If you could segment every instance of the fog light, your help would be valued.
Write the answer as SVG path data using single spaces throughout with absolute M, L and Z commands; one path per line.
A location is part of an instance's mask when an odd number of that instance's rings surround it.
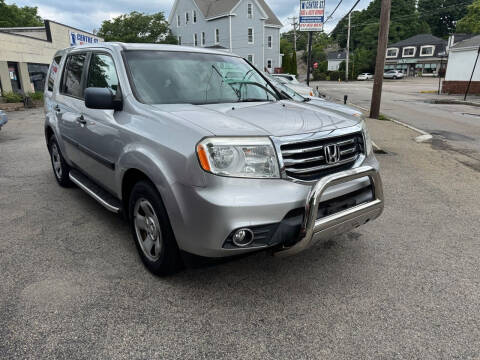
M 235 245 L 239 247 L 244 247 L 248 246 L 252 243 L 254 239 L 254 235 L 252 231 L 249 229 L 243 228 L 245 229 L 240 229 L 236 231 L 233 235 L 232 240 Z

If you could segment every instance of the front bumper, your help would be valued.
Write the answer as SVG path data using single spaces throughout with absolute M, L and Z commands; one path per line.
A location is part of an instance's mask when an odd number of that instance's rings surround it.
M 356 196 L 354 204 L 362 204 L 382 194 L 381 182 L 378 173 L 378 163 L 372 154 L 353 170 L 358 176 L 333 181 L 332 177 L 336 178 L 347 172 L 340 172 L 322 179 L 319 184 L 326 184 L 321 191 L 312 192 L 312 184 L 302 184 L 282 179 L 268 180 L 261 180 L 226 178 L 212 175 L 207 177 L 208 186 L 202 187 L 193 187 L 175 183 L 172 187 L 174 204 L 166 202 L 167 208 L 175 235 L 180 249 L 186 252 L 205 257 L 227 257 L 252 252 L 271 247 L 295 245 L 311 225 L 305 226 L 302 223 L 306 209 L 310 217 L 316 217 L 309 209 L 313 209 L 312 205 L 307 205 L 315 198 L 314 206 L 320 204 L 321 211 L 316 210 L 319 217 L 323 216 L 331 220 L 332 216 L 340 222 L 344 222 L 345 218 L 336 213 L 332 215 L 327 211 L 322 214 L 325 204 L 330 206 L 328 210 L 342 208 L 344 204 L 351 202 L 351 196 L 368 189 L 372 189 L 372 195 L 366 200 L 362 200 L 363 196 Z M 241 228 L 249 228 L 260 231 L 271 229 L 270 237 L 262 243 L 258 242 L 251 247 L 241 248 L 230 246 L 229 241 L 232 232 Z M 361 223 L 362 219 L 349 221 L 332 229 L 344 232 Z M 372 220 L 381 214 L 381 210 L 364 218 Z M 337 199 L 343 200 L 347 196 L 349 200 L 338 203 Z M 320 234 L 316 234 L 310 242 L 314 242 Z M 355 210 L 349 218 L 359 213 Z M 370 170 L 364 173 L 365 167 Z M 335 234 L 332 230 L 328 235 Z M 383 202 L 379 206 L 383 207 Z
M 383 188 L 381 178 L 377 170 L 371 166 L 364 166 L 353 169 L 330 175 L 323 178 L 313 187 L 308 196 L 305 208 L 304 220 L 300 231 L 301 239 L 295 245 L 279 250 L 275 255 L 284 256 L 293 255 L 306 249 L 316 242 L 347 232 L 366 223 L 379 217 L 383 211 L 384 205 Z M 372 200 L 322 218 L 317 218 L 319 205 L 323 193 L 329 188 L 338 184 L 362 178 L 366 176 L 369 176 L 374 195 Z

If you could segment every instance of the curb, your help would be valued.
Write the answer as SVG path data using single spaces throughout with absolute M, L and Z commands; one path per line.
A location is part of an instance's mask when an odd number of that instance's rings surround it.
M 421 134 L 421 135 L 416 137 L 415 140 L 418 143 L 422 143 L 430 140 L 434 137 L 431 134 L 415 127 L 398 120 L 388 117 L 388 120 L 393 122 L 399 125 L 407 128 Z M 363 111 L 368 112 L 368 109 L 366 109 L 358 105 L 351 103 L 347 105 L 353 106 Z
M 442 104 L 449 105 L 447 104 L 458 105 L 467 105 L 476 107 L 480 107 L 480 103 L 475 102 L 467 101 L 452 99 L 435 99 L 430 102 L 433 104 Z

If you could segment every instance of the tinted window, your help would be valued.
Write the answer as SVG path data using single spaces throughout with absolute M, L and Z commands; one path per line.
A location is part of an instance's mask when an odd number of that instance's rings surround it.
M 110 88 L 113 92 L 115 94 L 118 88 L 118 80 L 116 71 L 115 66 L 113 60 L 109 55 L 103 54 L 93 54 L 91 58 L 90 63 L 88 78 L 86 87 L 91 87 Z
M 86 54 L 77 54 L 68 57 L 65 72 L 64 78 L 63 93 L 76 97 L 81 98 L 83 97 L 83 91 L 81 82 L 82 78 L 83 71 L 86 58 Z
M 53 87 L 56 79 L 60 69 L 59 66 L 61 60 L 61 56 L 58 56 L 54 58 L 54 59 L 51 66 L 50 71 L 48 78 L 48 91 L 53 91 Z

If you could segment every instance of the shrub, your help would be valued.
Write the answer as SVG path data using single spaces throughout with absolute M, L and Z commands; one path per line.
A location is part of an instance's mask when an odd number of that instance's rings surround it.
M 33 93 L 29 93 L 28 96 L 33 100 L 41 100 L 39 101 L 43 100 L 43 94 L 44 96 L 43 92 L 39 91 L 37 91 Z
M 316 69 L 313 73 L 313 79 L 316 81 L 323 81 L 327 80 L 327 75 L 323 72 L 321 72 L 317 70 Z
M 12 92 L 5 92 L 4 94 L 3 92 L 3 97 L 7 103 L 15 103 L 22 102 L 23 98 L 21 94 L 19 94 Z

